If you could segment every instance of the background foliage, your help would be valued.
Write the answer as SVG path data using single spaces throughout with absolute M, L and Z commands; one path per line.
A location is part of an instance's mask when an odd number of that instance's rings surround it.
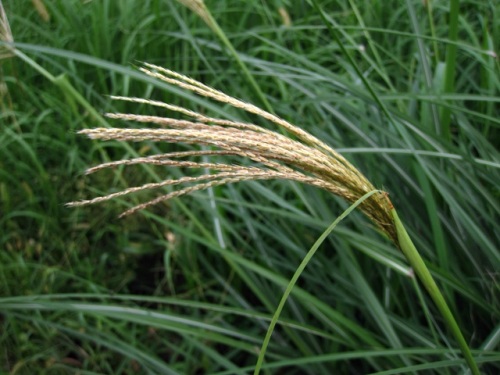
M 283 181 L 248 182 L 198 193 L 119 221 L 116 216 L 127 207 L 145 200 L 145 195 L 80 209 L 67 209 L 63 203 L 191 172 L 185 170 L 138 168 L 83 176 L 84 169 L 103 161 L 175 149 L 171 145 L 92 142 L 74 134 L 81 128 L 115 124 L 100 115 L 112 111 L 142 113 L 138 104 L 112 102 L 107 95 L 138 96 L 186 106 L 205 113 L 246 121 L 256 120 L 245 114 L 157 82 L 134 70 L 135 61 L 146 61 L 181 72 L 258 106 L 270 106 L 275 113 L 311 132 L 346 155 L 376 186 L 387 190 L 445 294 L 484 373 L 498 373 L 500 356 L 499 247 L 499 71 L 500 6 L 494 1 L 462 1 L 455 19 L 448 1 L 319 1 L 329 18 L 324 20 L 308 1 L 207 1 L 207 5 L 265 97 L 264 101 L 217 35 L 195 14 L 175 1 L 5 1 L 4 5 L 17 49 L 34 61 L 15 57 L 1 59 L 0 171 L 0 370 L 9 373 L 101 373 L 242 374 L 251 372 L 270 319 L 289 278 L 315 240 L 347 206 L 345 202 L 310 187 Z M 417 284 L 400 253 L 359 213 L 353 213 L 332 233 L 306 269 L 284 311 L 266 356 L 267 373 L 456 373 L 465 366 L 432 303 Z M 35 4 L 45 4 L 46 15 Z

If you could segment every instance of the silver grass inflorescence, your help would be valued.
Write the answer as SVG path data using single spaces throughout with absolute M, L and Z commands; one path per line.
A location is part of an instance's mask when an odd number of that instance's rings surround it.
M 118 100 L 124 100 L 159 107 L 182 114 L 191 120 L 181 120 L 172 118 L 119 113 L 107 114 L 109 118 L 148 123 L 160 125 L 160 129 L 138 129 L 106 128 L 86 129 L 79 132 L 95 139 L 129 141 L 148 141 L 195 144 L 217 148 L 169 153 L 104 163 L 89 169 L 88 174 L 107 168 L 143 164 L 210 170 L 211 172 L 192 177 L 188 176 L 156 183 L 149 183 L 93 199 L 69 203 L 68 206 L 78 206 L 102 202 L 117 197 L 141 191 L 171 186 L 184 185 L 180 189 L 163 195 L 125 211 L 121 216 L 129 214 L 166 200 L 218 185 L 250 180 L 287 179 L 312 185 L 328 191 L 354 203 L 375 189 L 369 181 L 341 155 L 324 143 L 298 127 L 276 116 L 253 105 L 234 98 L 192 79 L 169 70 L 148 63 L 139 69 L 148 75 L 198 94 L 249 112 L 282 127 L 291 137 L 251 124 L 209 117 L 181 107 L 139 98 L 113 97 Z M 426 265 L 411 240 L 386 193 L 370 195 L 359 207 L 401 250 L 428 291 L 456 339 L 465 358 L 474 375 L 479 375 L 479 369 L 458 324 Z M 255 162 L 252 166 L 207 162 L 206 158 L 214 156 L 242 157 Z M 262 350 L 258 363 L 262 362 L 266 350 Z M 200 161 L 184 160 L 188 157 L 204 159 Z M 270 337 L 273 328 L 271 324 L 266 338 Z M 192 3 L 204 4 L 201 0 Z M 258 364 L 256 374 L 261 369 Z
M 150 76 L 195 93 L 246 111 L 265 119 L 286 130 L 294 139 L 256 125 L 209 117 L 181 107 L 147 99 L 123 97 L 112 97 L 113 99 L 133 102 L 159 107 L 182 114 L 187 120 L 162 117 L 120 113 L 105 114 L 108 118 L 155 124 L 162 127 L 153 129 L 100 128 L 80 130 L 79 134 L 84 134 L 93 139 L 128 141 L 148 141 L 193 144 L 215 147 L 217 150 L 207 150 L 176 152 L 104 163 L 89 169 L 86 173 L 92 173 L 106 168 L 142 164 L 205 169 L 214 172 L 193 177 L 185 177 L 129 188 L 119 192 L 92 199 L 69 203 L 68 206 L 79 206 L 96 203 L 144 190 L 170 186 L 185 185 L 180 189 L 161 196 L 125 211 L 122 215 L 127 215 L 169 199 L 218 185 L 250 180 L 287 179 L 315 186 L 342 197 L 352 203 L 375 188 L 360 172 L 341 155 L 320 140 L 296 126 L 251 104 L 244 102 L 175 72 L 150 64 L 145 63 L 140 70 Z M 398 245 L 394 221 L 391 214 L 392 205 L 385 194 L 375 194 L 361 205 L 362 211 Z M 187 157 L 201 158 L 221 155 L 237 156 L 252 160 L 256 165 L 250 166 L 183 160 Z

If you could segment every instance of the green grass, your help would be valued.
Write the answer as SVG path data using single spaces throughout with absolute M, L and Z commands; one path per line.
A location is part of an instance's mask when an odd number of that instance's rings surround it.
M 1 60 L 0 167 L 0 372 L 19 374 L 87 373 L 251 374 L 267 330 L 288 283 L 313 243 L 349 205 L 337 198 L 311 187 L 283 181 L 248 182 L 222 187 L 185 197 L 118 221 L 118 213 L 155 193 L 71 210 L 64 203 L 189 173 L 185 170 L 140 168 L 83 176 L 84 169 L 102 162 L 174 149 L 180 146 L 147 143 L 134 145 L 90 141 L 75 134 L 85 127 L 122 125 L 100 116 L 107 111 L 141 113 L 147 109 L 136 104 L 110 101 L 108 94 L 151 98 L 189 107 L 206 114 L 253 122 L 252 116 L 155 81 L 134 69 L 136 61 L 147 61 L 186 74 L 239 98 L 269 109 L 338 149 L 378 187 L 388 191 L 415 244 L 437 280 L 483 374 L 500 372 L 500 299 L 498 273 L 500 266 L 499 198 L 500 80 L 499 70 L 500 8 L 495 1 L 461 1 L 455 14 L 454 3 L 409 1 L 318 1 L 326 17 L 306 1 L 214 1 L 207 4 L 222 33 L 218 35 L 190 10 L 173 1 L 45 1 L 51 20 L 43 22 L 31 2 L 3 0 L 17 49 L 26 56 Z M 262 374 L 399 373 L 454 374 L 468 369 L 459 348 L 427 293 L 413 276 L 402 254 L 359 213 L 354 211 L 333 230 L 303 271 L 281 313 L 263 363 Z M 279 5 L 288 9 L 293 25 L 285 27 L 278 11 Z M 222 35 L 226 37 L 239 58 L 226 49 Z

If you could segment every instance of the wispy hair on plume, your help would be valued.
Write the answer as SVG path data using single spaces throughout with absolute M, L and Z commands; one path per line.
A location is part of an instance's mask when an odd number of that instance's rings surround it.
M 138 142 L 143 141 L 194 144 L 212 147 L 195 151 L 173 152 L 104 163 L 89 169 L 86 173 L 93 173 L 106 168 L 143 164 L 211 170 L 210 174 L 203 173 L 195 177 L 183 177 L 129 188 L 119 192 L 83 201 L 71 202 L 68 206 L 79 206 L 97 203 L 145 190 L 162 188 L 168 186 L 179 186 L 179 189 L 136 206 L 124 212 L 121 216 L 127 215 L 172 198 L 215 186 L 250 180 L 286 179 L 311 185 L 328 191 L 341 197 L 352 203 L 375 188 L 361 173 L 340 154 L 326 144 L 297 126 L 277 116 L 178 73 L 152 64 L 145 63 L 139 69 L 147 75 L 197 94 L 251 113 L 284 129 L 290 137 L 254 124 L 209 117 L 185 108 L 157 101 L 139 98 L 114 96 L 113 99 L 160 107 L 182 115 L 185 119 L 122 113 L 108 113 L 107 118 L 160 125 L 162 128 L 131 129 L 121 128 L 105 128 L 85 129 L 78 132 L 94 139 Z M 390 210 L 392 206 L 385 194 L 375 194 L 361 204 L 362 211 L 397 244 L 397 237 Z M 246 158 L 254 162 L 252 166 L 207 162 L 207 157 L 226 156 Z M 185 160 L 186 158 L 203 159 L 202 161 Z

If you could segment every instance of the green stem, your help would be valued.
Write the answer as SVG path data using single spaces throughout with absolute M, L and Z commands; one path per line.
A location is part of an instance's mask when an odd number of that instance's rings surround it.
M 457 47 L 456 42 L 458 38 L 458 29 L 459 7 L 459 0 L 450 0 L 450 12 L 448 25 L 449 29 L 449 33 L 448 38 L 450 42 L 447 46 L 446 53 L 445 84 L 444 82 L 444 93 L 453 93 L 455 85 L 455 77 L 456 63 Z M 451 139 L 450 125 L 451 121 L 451 109 L 445 106 L 442 111 L 441 124 L 441 135 L 445 140 L 450 141 Z
M 274 112 L 273 108 L 260 88 L 260 87 L 242 59 L 240 58 L 238 53 L 223 31 L 215 20 L 210 14 L 212 30 L 214 31 L 228 50 L 235 60 L 243 73 L 254 90 L 256 95 L 261 101 L 266 110 L 271 113 L 275 113 Z
M 466 361 L 471 370 L 473 375 L 481 375 L 468 345 L 452 313 L 425 263 L 414 245 L 403 224 L 399 218 L 395 209 L 391 209 L 395 223 L 400 247 L 405 256 L 436 305 L 452 333 L 456 339 Z
M 433 55 L 434 65 L 436 65 L 439 61 L 439 50 L 437 40 L 437 35 L 435 29 L 435 25 L 433 17 L 432 5 L 432 1 L 428 1 L 424 4 L 427 10 L 427 15 L 430 29 L 430 33 L 432 38 L 431 42 L 432 42 L 434 57 Z
M 70 104 L 76 112 L 76 108 L 74 104 L 75 99 L 93 118 L 93 119 L 103 126 L 107 126 L 107 123 L 94 107 L 77 91 L 64 75 L 54 76 L 35 61 L 18 49 L 13 49 L 14 54 L 28 64 L 45 77 L 51 82 L 58 86 L 65 94 Z
M 188 7 L 198 14 L 217 36 L 221 41 L 224 46 L 225 46 L 236 62 L 258 97 L 267 111 L 274 114 L 274 110 L 251 73 L 226 35 L 212 15 L 208 8 L 202 0 L 195 1 L 181 0 L 177 0 L 182 4 Z

